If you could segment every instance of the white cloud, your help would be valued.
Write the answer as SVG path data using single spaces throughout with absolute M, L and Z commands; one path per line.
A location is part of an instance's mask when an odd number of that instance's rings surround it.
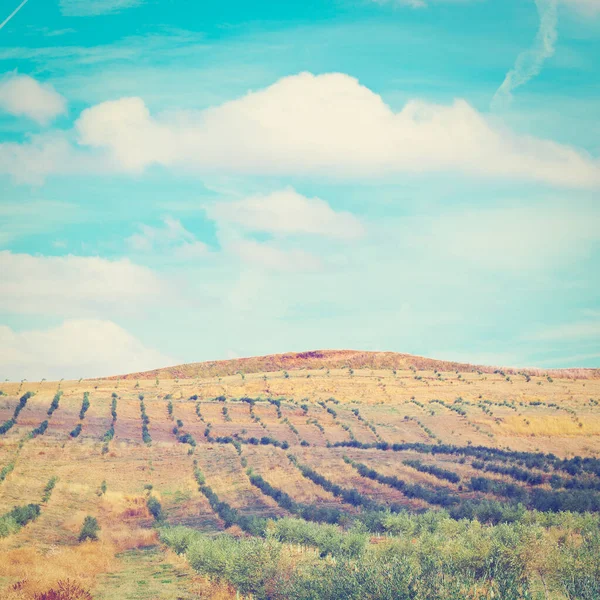
M 176 258 L 191 259 L 206 255 L 208 251 L 207 245 L 200 241 L 177 220 L 171 217 L 164 217 L 163 222 L 165 227 L 154 227 L 143 224 L 139 226 L 140 232 L 132 235 L 126 240 L 128 244 L 134 251 L 143 252 L 149 252 L 158 251 L 171 254 Z
M 51 131 L 32 136 L 24 143 L 8 142 L 0 143 L 0 174 L 10 175 L 16 183 L 26 183 L 40 186 L 50 174 L 65 174 L 100 173 L 112 172 L 119 169 L 104 157 L 99 157 L 87 152 L 77 151 L 71 144 L 67 135 L 60 131 Z
M 0 271 L 2 278 L 0 301 L 0 311 L 11 313 L 53 315 L 84 316 L 103 314 L 108 310 L 116 310 L 120 312 L 137 312 L 141 304 L 151 302 L 161 297 L 163 282 L 149 269 L 135 264 L 126 259 L 111 260 L 95 257 L 62 256 L 56 257 L 14 254 L 9 251 L 0 251 Z
M 19 75 L 11 73 L 0 79 L 0 110 L 16 116 L 25 116 L 43 125 L 47 124 L 59 115 L 66 113 L 66 100 L 48 84 L 42 84 L 27 75 Z
M 248 239 L 239 238 L 230 239 L 223 244 L 226 250 L 235 254 L 245 262 L 262 269 L 274 271 L 291 272 L 313 271 L 321 269 L 321 260 L 309 253 L 300 249 L 282 249 L 271 243 L 264 243 Z
M 2 365 L 2 377 L 17 380 L 24 378 L 34 380 L 43 378 L 57 380 L 61 378 L 72 379 L 106 376 L 151 369 L 174 364 L 178 362 L 156 350 L 149 348 L 112 321 L 89 319 L 71 319 L 54 328 L 16 332 L 6 326 L 0 326 L 0 365 Z
M 400 112 L 394 113 L 379 96 L 347 75 L 336 73 L 317 76 L 307 73 L 284 78 L 267 88 L 214 108 L 198 112 L 184 112 L 153 118 L 141 98 L 126 98 L 97 105 L 83 112 L 76 124 L 81 144 L 108 150 L 115 161 L 125 169 L 139 172 L 149 165 L 184 166 L 205 172 L 301 175 L 354 178 L 393 175 L 401 173 L 460 172 L 476 176 L 507 177 L 575 187 L 592 187 L 600 185 L 600 161 L 572 147 L 528 136 L 516 135 L 488 121 L 464 100 L 456 100 L 450 107 L 415 100 L 408 102 Z
M 60 7 L 63 15 L 73 17 L 86 17 L 119 12 L 122 10 L 138 6 L 142 4 L 144 0 L 60 0 Z
M 362 225 L 356 217 L 347 212 L 336 212 L 321 198 L 307 198 L 289 187 L 266 195 L 255 195 L 238 201 L 217 203 L 207 208 L 208 215 L 218 222 L 237 225 L 247 230 L 283 235 L 290 234 L 308 234 L 343 239 L 354 239 L 360 237 L 364 232 Z

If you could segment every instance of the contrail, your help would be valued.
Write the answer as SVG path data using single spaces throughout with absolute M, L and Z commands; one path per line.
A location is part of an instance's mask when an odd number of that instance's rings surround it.
M 19 6 L 0 24 L 0 29 L 2 29 L 19 11 L 28 1 L 29 0 L 23 0 Z
M 535 0 L 540 18 L 540 24 L 533 47 L 521 53 L 516 60 L 514 68 L 508 72 L 502 84 L 495 93 L 491 103 L 491 109 L 501 108 L 509 104 L 512 98 L 512 92 L 517 88 L 525 84 L 531 79 L 540 73 L 544 61 L 554 54 L 557 37 L 557 27 L 558 19 L 557 10 L 558 0 Z

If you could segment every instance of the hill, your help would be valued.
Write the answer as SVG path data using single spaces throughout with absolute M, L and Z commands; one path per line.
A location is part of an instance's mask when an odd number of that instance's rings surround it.
M 107 379 L 167 379 L 221 377 L 242 373 L 273 372 L 296 369 L 367 369 L 451 371 L 492 373 L 502 371 L 508 374 L 526 373 L 532 376 L 543 376 L 547 375 L 566 378 L 600 378 L 600 369 L 557 369 L 547 370 L 532 368 L 518 369 L 511 367 L 488 366 L 433 359 L 404 353 L 348 350 L 313 350 L 304 352 L 294 352 L 253 357 L 191 363 L 141 372 L 110 377 Z
M 596 370 L 522 371 L 474 366 L 391 353 L 343 351 L 316 351 L 185 365 L 122 377 L 78 381 L 1 383 L 0 388 L 0 597 L 4 600 L 234 600 L 338 599 L 427 600 L 434 598 L 597 600 L 600 595 L 600 379 Z

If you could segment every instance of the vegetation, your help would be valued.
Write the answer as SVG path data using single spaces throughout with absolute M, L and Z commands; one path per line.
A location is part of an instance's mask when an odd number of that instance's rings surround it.
M 484 527 L 473 521 L 453 521 L 443 511 L 419 515 L 381 513 L 380 525 L 390 536 L 373 545 L 360 530 L 343 531 L 332 526 L 319 526 L 292 519 L 279 520 L 264 538 L 239 538 L 223 535 L 213 538 L 191 529 L 180 527 L 161 529 L 161 539 L 175 551 L 186 556 L 189 563 L 198 573 L 226 581 L 243 594 L 251 594 L 258 599 L 287 598 L 324 599 L 331 600 L 340 598 L 390 600 L 460 599 L 466 598 L 515 600 L 553 594 L 571 599 L 592 600 L 600 595 L 600 540 L 597 521 L 560 519 L 549 523 L 534 515 L 530 522 Z M 317 547 L 319 552 L 297 555 L 293 550 L 297 544 Z M 566 542 L 557 540 L 552 533 L 555 526 L 563 527 L 567 533 Z M 539 555 L 539 548 L 546 548 L 544 556 Z
M 73 438 L 75 438 L 79 436 L 82 430 L 82 424 L 80 423 L 78 424 L 77 424 L 75 428 L 71 431 L 69 435 Z
M 85 418 L 85 415 L 90 405 L 89 396 L 89 392 L 85 392 L 84 391 L 82 404 L 79 415 L 79 419 L 82 420 Z
M 96 518 L 88 515 L 85 518 L 81 529 L 78 538 L 79 542 L 83 542 L 87 540 L 94 541 L 98 539 L 98 535 L 100 528 Z
M 145 406 L 144 401 L 144 396 L 140 394 L 139 398 L 140 402 L 140 410 L 142 422 L 142 438 L 144 443 L 148 445 L 152 443 L 152 439 L 148 428 L 149 422 L 149 418 L 147 415 Z
M 29 505 L 15 506 L 11 511 L 0 516 L 0 538 L 6 537 L 17 532 L 28 523 L 37 519 L 41 512 L 39 504 L 27 504 Z
M 147 502 L 146 502 L 148 510 L 153 517 L 157 521 L 161 521 L 163 518 L 162 507 L 160 503 L 156 497 L 151 495 L 147 498 Z
M 460 480 L 460 476 L 454 472 L 432 465 L 427 465 L 418 460 L 404 460 L 403 464 L 411 467 L 421 472 L 430 474 L 440 479 L 446 480 L 452 483 L 458 483 Z
M 16 423 L 20 413 L 26 405 L 28 400 L 35 394 L 29 391 L 20 397 L 19 401 L 16 406 L 14 410 L 12 418 L 6 421 L 0 425 L 0 435 L 7 433 Z
M 158 373 L 87 382 L 61 382 L 59 395 L 55 384 L 40 385 L 39 396 L 20 402 L 19 383 L 4 383 L 0 407 L 4 419 L 20 418 L 1 439 L 0 483 L 4 500 L 0 522 L 4 535 L 23 530 L 0 547 L 0 597 L 7 600 L 63 600 L 64 590 L 73 590 L 77 600 L 89 600 L 89 589 L 99 598 L 133 597 L 286 599 L 393 598 L 419 600 L 597 600 L 600 596 L 600 463 L 599 456 L 600 410 L 600 380 L 585 373 L 569 378 L 553 373 L 553 385 L 536 373 L 520 374 L 446 368 L 368 367 L 354 358 L 338 368 L 325 364 L 301 373 L 290 361 L 268 380 L 245 362 L 236 369 L 246 375 L 226 375 L 219 361 L 205 379 L 185 379 L 185 365 L 168 376 Z M 93 413 L 80 414 L 85 387 L 97 390 Z M 101 543 L 76 543 L 85 514 L 96 515 L 95 526 L 85 523 L 81 540 L 101 539 Z M 84 441 L 66 443 L 72 428 Z M 167 544 L 182 556 L 177 561 L 167 551 Z M 11 499 L 23 506 L 13 514 Z
M 64 391 L 58 390 L 54 396 L 50 406 L 47 412 L 48 416 L 51 416 L 55 410 L 57 410 L 59 406 L 60 399 Z
M 55 486 L 59 478 L 53 475 L 47 483 L 44 489 L 44 493 L 42 497 L 42 503 L 46 503 L 49 501 Z

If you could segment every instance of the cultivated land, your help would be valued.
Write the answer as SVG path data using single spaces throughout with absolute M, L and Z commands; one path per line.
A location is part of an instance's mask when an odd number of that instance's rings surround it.
M 600 461 L 590 460 L 600 455 L 600 372 L 595 370 L 521 371 L 463 365 L 388 353 L 314 352 L 189 365 L 103 380 L 3 383 L 0 389 L 0 515 L 0 597 L 51 600 L 99 599 L 258 598 L 600 598 Z M 95 517 L 101 529 L 96 540 L 78 540 L 85 516 Z M 32 503 L 31 514 L 6 514 Z

